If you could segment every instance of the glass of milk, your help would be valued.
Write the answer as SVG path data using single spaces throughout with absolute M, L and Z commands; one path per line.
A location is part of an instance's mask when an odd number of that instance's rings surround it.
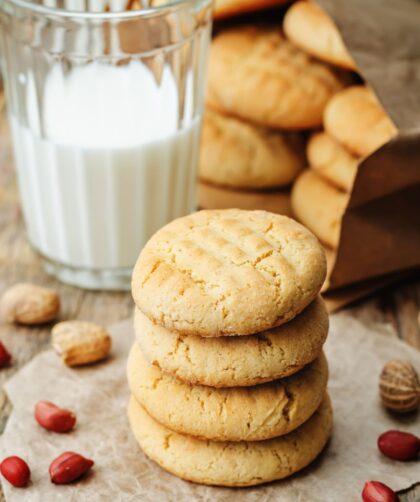
M 196 210 L 195 183 L 203 100 L 206 59 L 211 26 L 211 0 L 180 0 L 169 2 L 145 0 L 131 9 L 123 0 L 0 0 L 0 54 L 6 87 L 8 111 L 13 140 L 22 206 L 29 241 L 43 259 L 47 271 L 65 282 L 92 289 L 128 289 L 132 267 L 143 245 L 154 232 L 169 221 Z

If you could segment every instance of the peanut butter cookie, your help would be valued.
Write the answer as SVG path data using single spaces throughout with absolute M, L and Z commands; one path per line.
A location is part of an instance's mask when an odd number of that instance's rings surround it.
M 304 227 L 288 217 L 262 211 L 230 210 L 201 211 L 173 221 L 158 231 L 148 242 L 143 249 L 134 268 L 132 284 L 133 297 L 139 309 L 155 323 L 182 334 L 209 336 L 247 335 L 260 332 L 288 321 L 299 313 L 316 298 L 326 276 L 326 262 L 324 250 L 313 234 Z
M 127 370 L 129 386 L 132 394 L 153 418 L 170 429 L 180 433 L 187 434 L 204 439 L 223 441 L 253 441 L 262 440 L 286 434 L 297 428 L 309 418 L 319 406 L 326 391 L 328 375 L 328 367 L 324 354 L 292 376 L 271 382 L 250 387 L 217 389 L 209 386 L 188 384 L 162 372 L 157 366 L 150 365 L 144 357 L 137 343 L 132 346 L 128 361 Z
M 324 117 L 324 126 L 326 131 L 346 148 L 357 156 L 364 157 L 369 155 L 386 143 L 397 134 L 397 129 L 382 107 L 372 90 L 365 86 L 352 86 L 335 95 L 326 107 Z
M 305 162 L 303 137 L 296 133 L 287 133 L 261 127 L 221 114 L 208 108 L 205 115 L 203 124 L 199 166 L 199 176 L 201 180 L 219 185 L 240 188 L 256 189 L 278 187 L 289 185 L 293 181 L 304 166 Z
M 312 462 L 324 448 L 330 436 L 332 428 L 332 411 L 330 399 L 326 396 L 319 408 L 310 419 L 290 434 L 269 440 L 249 442 L 228 442 L 206 441 L 174 432 L 155 421 L 132 396 L 128 409 L 129 421 L 133 432 L 144 453 L 166 470 L 186 480 L 209 485 L 234 486 L 250 486 L 284 478 L 302 469 Z
M 349 198 L 348 194 L 341 191 L 326 181 L 310 169 L 303 172 L 298 178 L 293 186 L 292 195 L 292 207 L 294 214 L 298 220 L 308 227 L 322 242 L 331 248 L 337 248 L 339 243 L 341 224 L 341 219 L 345 211 Z
M 328 14 L 312 1 L 298 1 L 289 8 L 284 19 L 284 29 L 285 33 L 290 40 L 306 52 L 326 62 L 348 69 L 355 70 L 356 66 L 350 54 L 345 46 L 341 36 L 335 24 Z
M 276 328 L 254 335 L 243 337 L 223 337 L 207 338 L 194 335 L 179 335 L 153 323 L 136 308 L 135 315 L 135 326 L 136 338 L 146 359 L 152 364 L 181 380 L 189 383 L 220 387 L 250 386 L 288 376 L 298 371 L 319 356 L 328 333 L 328 314 L 323 300 L 319 297 L 301 313 L 291 321 Z
M 348 151 L 326 132 L 314 133 L 309 140 L 307 147 L 307 155 L 310 167 L 321 176 L 342 190 L 349 192 L 352 190 L 353 185 L 357 172 L 360 159 Z
M 267 127 L 295 130 L 321 126 L 324 107 L 333 95 L 344 87 L 344 76 L 325 64 L 312 58 L 283 37 L 280 30 L 250 26 L 232 28 L 222 32 L 215 37 L 211 46 L 208 73 L 207 101 L 210 106 L 221 111 Z

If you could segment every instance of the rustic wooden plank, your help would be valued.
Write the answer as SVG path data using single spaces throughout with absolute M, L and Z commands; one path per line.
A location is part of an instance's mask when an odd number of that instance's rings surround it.
M 395 294 L 397 325 L 397 331 L 406 342 L 420 350 L 420 319 L 419 315 L 420 311 L 420 287 L 409 284 L 399 288 Z
M 363 322 L 386 324 L 391 325 L 394 330 L 396 335 L 414 347 L 420 350 L 420 326 L 419 322 L 420 302 L 420 281 L 418 278 L 399 283 L 385 289 L 368 298 L 358 302 L 346 309 Z

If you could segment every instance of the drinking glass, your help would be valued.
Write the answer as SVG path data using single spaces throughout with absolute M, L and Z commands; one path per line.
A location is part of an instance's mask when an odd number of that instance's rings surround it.
M 101 0 L 0 0 L 0 50 L 22 207 L 29 241 L 42 258 L 47 271 L 65 282 L 92 289 L 129 289 L 132 268 L 141 249 L 154 232 L 169 221 L 193 211 L 196 206 L 195 187 L 208 46 L 211 28 L 212 0 L 181 0 L 153 5 L 139 5 L 137 10 L 127 10 L 120 0 L 113 0 L 107 5 Z

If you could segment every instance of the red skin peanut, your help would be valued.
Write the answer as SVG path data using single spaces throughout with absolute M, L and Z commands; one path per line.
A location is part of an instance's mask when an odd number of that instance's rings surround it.
M 395 492 L 390 488 L 386 485 L 378 481 L 369 481 L 365 483 L 364 488 L 362 494 L 362 498 L 363 502 L 398 502 L 399 498 Z
M 29 467 L 25 461 L 19 457 L 15 456 L 11 456 L 6 458 L 1 462 L 0 467 L 0 472 L 9 483 L 16 487 L 25 487 L 29 483 L 30 477 L 30 471 Z
M 10 364 L 12 357 L 2 342 L 0 342 L 0 368 L 2 368 L 7 366 Z
M 76 416 L 70 410 L 62 409 L 50 402 L 46 401 L 39 401 L 35 407 L 35 418 L 42 427 L 50 431 L 61 433 L 67 432 L 73 429 L 76 423 Z
M 49 470 L 51 482 L 55 484 L 68 484 L 78 479 L 88 472 L 95 463 L 91 460 L 86 458 L 79 454 L 72 452 L 64 452 L 50 464 Z
M 380 435 L 377 442 L 379 450 L 387 457 L 396 460 L 405 461 L 417 459 L 420 451 L 420 439 L 416 436 L 410 433 L 394 430 L 390 430 Z

